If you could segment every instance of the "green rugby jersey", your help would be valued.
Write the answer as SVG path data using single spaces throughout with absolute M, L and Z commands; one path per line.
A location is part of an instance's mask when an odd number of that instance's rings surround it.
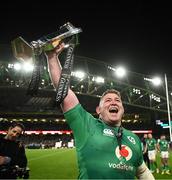
M 165 140 L 160 140 L 159 143 L 160 151 L 168 151 L 168 147 L 169 147 L 168 141 L 164 139 Z
M 148 151 L 155 150 L 156 149 L 155 146 L 156 148 L 156 143 L 157 143 L 155 139 L 153 138 L 149 139 L 147 139 L 147 145 Z
M 109 126 L 99 119 L 94 118 L 91 114 L 84 110 L 80 104 L 78 105 L 64 114 L 72 130 L 74 135 L 78 161 L 79 173 L 79 179 L 134 179 L 135 177 L 137 167 L 141 165 L 143 162 L 142 152 L 140 139 L 135 134 L 130 131 L 123 129 L 122 143 L 122 151 L 119 152 L 119 148 L 117 139 L 114 133 L 118 131 L 118 127 L 114 128 Z

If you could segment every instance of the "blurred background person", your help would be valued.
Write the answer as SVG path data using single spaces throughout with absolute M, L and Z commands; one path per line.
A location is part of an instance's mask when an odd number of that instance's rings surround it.
M 142 140 L 141 138 L 142 144 L 142 146 L 143 150 L 142 148 L 143 154 L 143 156 L 144 160 L 150 170 L 150 163 L 149 159 L 148 154 L 147 142 L 146 142 L 148 138 L 148 135 L 146 134 L 144 134 Z
M 22 123 L 14 122 L 13 122 L 9 128 L 5 137 L 0 138 L 0 179 L 17 179 L 17 178 L 19 174 L 19 170 L 20 168 L 25 170 L 27 166 L 27 158 L 25 153 L 25 149 L 21 141 L 16 140 L 24 133 L 25 128 L 23 124 Z M 28 174 L 25 174 L 25 178 L 27 178 Z
M 150 169 L 152 173 L 156 171 L 156 173 L 160 173 L 159 172 L 158 166 L 156 161 L 157 147 L 157 141 L 153 138 L 152 134 L 149 133 L 148 136 L 148 138 L 146 142 L 147 142 L 148 153 L 148 157 L 150 161 Z
M 166 136 L 165 135 L 161 135 L 160 138 L 160 140 L 157 145 L 158 149 L 160 152 L 161 158 L 162 170 L 161 174 L 165 174 L 163 173 L 170 175 L 170 171 L 168 163 L 169 157 L 169 143 L 166 139 Z

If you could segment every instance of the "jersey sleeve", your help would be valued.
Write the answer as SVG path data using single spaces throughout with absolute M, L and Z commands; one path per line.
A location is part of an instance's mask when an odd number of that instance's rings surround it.
M 64 115 L 69 125 L 73 132 L 75 139 L 75 145 L 76 145 L 78 149 L 82 147 L 85 143 L 87 140 L 89 134 L 88 132 L 92 129 L 89 127 L 93 127 L 91 125 L 93 122 L 94 117 L 84 109 L 81 105 L 82 104 L 78 104 L 72 109 L 64 113 Z

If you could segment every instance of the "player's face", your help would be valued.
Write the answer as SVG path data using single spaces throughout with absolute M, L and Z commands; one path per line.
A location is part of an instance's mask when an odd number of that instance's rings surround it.
M 162 135 L 161 138 L 163 140 L 166 138 L 164 137 L 166 136 Z
M 148 138 L 151 139 L 152 138 L 152 134 L 148 134 Z
M 6 138 L 7 136 L 7 139 L 11 140 L 15 140 L 14 141 L 21 135 L 22 131 L 21 127 L 17 126 L 16 127 L 10 128 L 9 129 Z
M 109 93 L 105 95 L 102 99 L 99 105 L 99 110 L 100 118 L 104 120 L 104 121 L 108 123 L 106 124 L 115 125 L 113 126 L 119 125 L 121 124 L 121 120 L 124 113 L 124 110 L 121 98 L 116 94 L 114 93 Z

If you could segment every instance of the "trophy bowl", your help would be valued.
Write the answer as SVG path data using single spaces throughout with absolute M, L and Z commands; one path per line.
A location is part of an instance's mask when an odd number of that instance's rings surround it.
M 75 38 L 75 41 L 71 41 L 74 36 L 77 37 L 78 33 L 82 32 L 81 28 L 77 28 L 73 26 L 70 22 L 67 22 L 67 23 L 60 27 L 58 31 L 55 32 L 42 37 L 35 41 L 33 41 L 30 43 L 26 42 L 22 37 L 19 37 L 15 39 L 11 42 L 12 48 L 13 53 L 15 58 L 21 60 L 27 61 L 28 59 L 32 58 L 36 55 L 40 55 L 43 52 L 49 51 L 54 49 L 56 47 L 62 42 L 65 42 L 66 44 L 71 43 L 75 43 L 76 46 L 78 43 L 78 38 Z

